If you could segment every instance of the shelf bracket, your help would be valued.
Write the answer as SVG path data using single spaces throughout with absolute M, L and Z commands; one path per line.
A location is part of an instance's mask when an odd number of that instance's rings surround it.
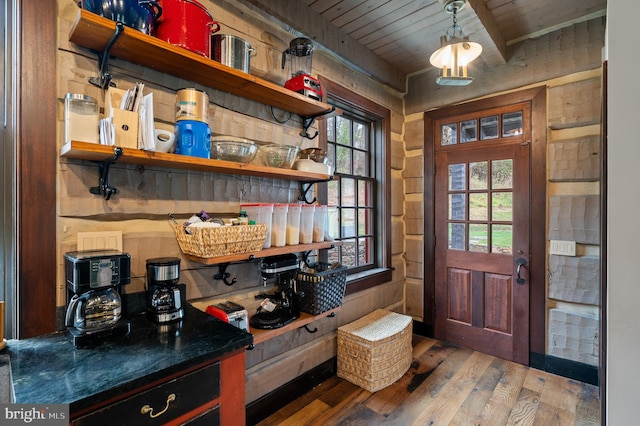
M 230 273 L 226 272 L 226 268 L 228 267 L 229 263 L 223 263 L 218 265 L 218 273 L 212 277 L 216 280 L 221 280 L 223 281 L 225 285 L 230 286 L 236 283 L 237 282 L 237 278 L 233 277 L 231 281 L 228 281 L 229 276 L 230 278 Z
M 116 28 L 114 34 L 105 47 L 103 51 L 98 53 L 99 76 L 95 77 L 89 77 L 88 81 L 93 85 L 101 88 L 104 90 L 111 86 L 116 86 L 111 82 L 112 76 L 108 71 L 108 65 L 111 49 L 119 37 L 124 31 L 125 25 L 121 22 L 116 22 Z
M 314 204 L 318 199 L 314 197 L 310 202 L 307 198 L 307 194 L 314 184 L 319 183 L 328 182 L 333 180 L 333 176 L 330 176 L 329 179 L 323 180 L 310 181 L 306 181 L 300 182 L 300 194 L 298 198 L 299 201 L 303 201 L 308 204 Z
M 303 252 L 301 256 L 301 262 L 308 268 L 313 269 L 315 268 L 315 264 L 311 265 L 308 262 L 308 257 L 311 252 L 311 250 L 309 250 L 304 252 Z
M 114 150 L 114 155 L 107 159 L 99 162 L 99 181 L 98 186 L 89 188 L 91 193 L 97 195 L 102 195 L 106 201 L 110 199 L 112 195 L 116 194 L 118 191 L 115 187 L 111 187 L 108 180 L 109 176 L 109 169 L 111 164 L 115 164 L 119 158 L 123 153 L 123 149 L 117 146 Z
M 310 116 L 306 116 L 302 117 L 303 123 L 303 129 L 300 134 L 300 136 L 304 137 L 311 140 L 317 138 L 318 134 L 317 130 L 313 136 L 309 135 L 308 131 L 311 126 L 317 117 L 329 114 L 335 111 L 335 106 L 332 106 L 329 110 Z

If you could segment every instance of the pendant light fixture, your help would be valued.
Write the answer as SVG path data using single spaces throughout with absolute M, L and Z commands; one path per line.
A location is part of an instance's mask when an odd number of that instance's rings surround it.
M 470 84 L 474 79 L 467 74 L 467 65 L 479 56 L 482 51 L 482 46 L 477 43 L 469 41 L 469 37 L 463 35 L 462 29 L 457 23 L 457 12 L 465 6 L 467 0 L 445 0 L 444 5 L 444 10 L 448 13 L 453 14 L 453 25 L 448 28 L 445 34 L 441 36 L 441 47 L 430 56 L 430 63 L 434 66 L 441 69 L 441 73 L 435 82 L 440 85 L 461 86 Z

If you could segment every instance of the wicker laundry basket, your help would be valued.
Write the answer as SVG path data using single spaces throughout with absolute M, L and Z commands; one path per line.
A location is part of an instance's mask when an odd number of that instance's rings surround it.
M 412 317 L 379 309 L 351 323 L 338 328 L 337 369 L 338 376 L 371 392 L 377 391 L 390 385 L 402 377 L 409 368 L 413 357 L 412 344 Z

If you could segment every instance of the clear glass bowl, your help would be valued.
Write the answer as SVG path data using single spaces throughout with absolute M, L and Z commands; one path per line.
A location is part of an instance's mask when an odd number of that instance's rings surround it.
M 217 136 L 215 137 L 211 137 L 210 152 L 210 158 L 214 159 L 237 162 L 248 164 L 254 160 L 258 151 L 258 146 L 251 140 L 229 136 Z
M 291 169 L 297 157 L 299 150 L 296 146 L 273 144 L 260 147 L 256 160 L 259 164 L 270 167 Z

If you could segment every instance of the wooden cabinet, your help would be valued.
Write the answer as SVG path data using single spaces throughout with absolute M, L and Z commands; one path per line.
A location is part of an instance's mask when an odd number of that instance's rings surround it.
M 191 424 L 195 425 L 202 424 L 210 425 L 227 424 L 241 425 L 245 422 L 244 359 L 244 348 L 221 359 L 208 362 L 182 373 L 177 374 L 162 381 L 149 384 L 93 410 L 76 417 L 71 412 L 72 426 L 128 425 L 143 426 Z

